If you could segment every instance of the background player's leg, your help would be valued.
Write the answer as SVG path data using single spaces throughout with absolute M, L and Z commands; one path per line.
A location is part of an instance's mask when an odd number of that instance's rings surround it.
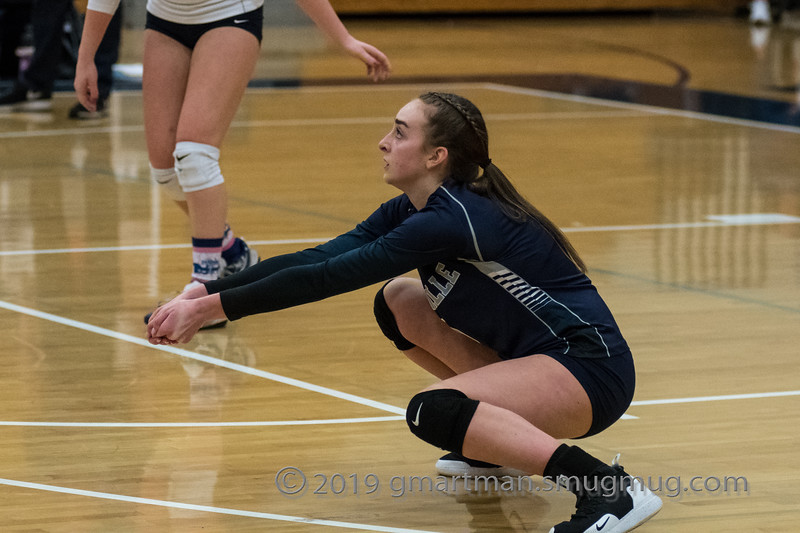
M 150 164 L 168 178 L 167 171 L 174 168 L 173 153 L 176 141 L 176 130 L 182 107 L 188 78 L 191 58 L 191 50 L 167 36 L 153 30 L 145 30 L 144 43 L 142 91 L 146 142 Z M 186 201 L 176 201 L 180 208 L 188 213 Z M 180 188 L 179 184 L 172 182 L 171 187 Z M 173 174 L 172 180 L 177 181 L 177 175 Z

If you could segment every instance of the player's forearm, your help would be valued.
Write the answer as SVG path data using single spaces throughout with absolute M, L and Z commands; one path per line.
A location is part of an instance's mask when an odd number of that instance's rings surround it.
M 94 58 L 113 15 L 113 11 L 110 13 L 89 9 L 86 13 L 81 39 L 78 56 L 78 62 L 88 61 L 93 62 Z
M 192 301 L 197 303 L 197 311 L 200 318 L 200 324 L 215 320 L 226 318 L 221 302 L 219 294 L 211 294 Z
M 341 45 L 350 35 L 348 31 L 330 4 L 328 0 L 296 0 L 297 5 L 302 9 L 331 42 Z

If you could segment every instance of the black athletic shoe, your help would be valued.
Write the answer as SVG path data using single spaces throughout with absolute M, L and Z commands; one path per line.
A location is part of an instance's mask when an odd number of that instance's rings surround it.
M 12 89 L 0 95 L 0 109 L 15 111 L 49 111 L 52 107 L 52 95 L 51 91 L 37 91 L 29 89 L 20 83 L 15 83 Z
M 105 106 L 105 102 L 102 100 L 98 100 L 95 112 L 90 111 L 79 102 L 76 103 L 70 110 L 68 114 L 68 118 L 78 120 L 93 120 L 105 118 L 108 116 L 108 112 Z
M 260 261 L 260 258 L 257 252 L 249 247 L 243 239 L 237 237 L 236 239 L 240 242 L 243 250 L 237 259 L 230 261 L 225 260 L 225 265 L 220 271 L 220 279 L 242 271 L 249 267 L 254 265 Z
M 569 521 L 562 522 L 551 529 L 549 533 L 622 533 L 632 530 L 648 520 L 662 508 L 662 499 L 652 492 L 638 480 L 628 475 L 615 459 L 611 466 L 601 466 L 585 479 L 584 486 L 578 492 L 576 511 Z
M 527 474 L 519 470 L 467 458 L 459 454 L 453 452 L 442 457 L 436 462 L 435 467 L 438 474 L 444 476 L 452 476 L 475 477 L 479 476 L 488 477 L 492 476 L 497 477 L 510 476 L 514 477 L 521 476 L 526 476 Z

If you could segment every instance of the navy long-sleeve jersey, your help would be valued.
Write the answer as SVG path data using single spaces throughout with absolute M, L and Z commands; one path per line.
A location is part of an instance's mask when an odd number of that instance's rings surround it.
M 230 320 L 312 302 L 377 283 L 417 269 L 432 308 L 450 326 L 492 348 L 505 359 L 540 353 L 562 353 L 573 357 L 606 358 L 629 350 L 609 310 L 588 277 L 575 266 L 554 240 L 538 223 L 513 221 L 496 203 L 453 181 L 447 181 L 430 196 L 425 207 L 418 212 L 405 194 L 386 202 L 355 229 L 314 248 L 267 259 L 238 274 L 206 284 L 210 293 L 221 292 L 222 307 Z

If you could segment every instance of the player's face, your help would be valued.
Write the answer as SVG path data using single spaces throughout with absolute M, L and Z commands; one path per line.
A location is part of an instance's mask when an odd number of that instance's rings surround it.
M 428 170 L 426 164 L 430 155 L 431 149 L 427 146 L 425 129 L 427 121 L 424 111 L 425 105 L 422 101 L 415 99 L 407 104 L 397 113 L 392 130 L 380 141 L 379 148 L 383 152 L 384 168 L 384 179 L 387 183 L 404 190 L 426 174 Z

